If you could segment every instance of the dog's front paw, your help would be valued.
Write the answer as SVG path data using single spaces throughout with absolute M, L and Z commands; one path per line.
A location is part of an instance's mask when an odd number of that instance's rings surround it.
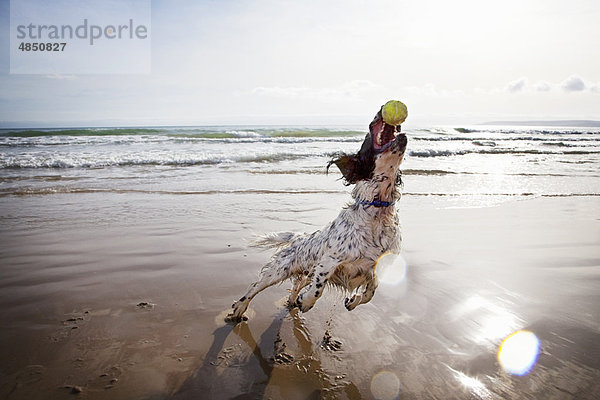
M 300 311 L 304 312 L 308 312 L 309 310 L 313 308 L 313 306 L 312 304 L 310 305 L 303 304 L 299 306 Z
M 313 306 L 314 302 L 312 303 L 305 301 L 302 295 L 300 295 L 296 300 L 294 306 L 300 309 L 300 311 L 305 312 L 309 311 Z
M 301 309 L 303 303 L 302 302 L 302 296 L 300 295 L 295 299 L 293 303 L 290 303 L 290 307 L 293 308 L 297 308 Z
M 230 323 L 238 323 L 242 321 L 246 321 L 249 319 L 243 315 L 247 308 L 247 302 L 242 301 L 246 299 L 242 298 L 241 300 L 236 302 L 232 304 L 233 311 L 225 316 L 225 322 Z
M 239 316 L 234 314 L 235 313 L 229 313 L 224 319 L 225 322 L 228 323 L 236 324 L 239 323 L 243 321 L 247 321 L 248 319 L 247 317 L 243 315 Z
M 351 311 L 359 305 L 361 300 L 361 297 L 353 294 L 351 298 L 346 298 L 344 302 L 345 308 L 349 311 Z

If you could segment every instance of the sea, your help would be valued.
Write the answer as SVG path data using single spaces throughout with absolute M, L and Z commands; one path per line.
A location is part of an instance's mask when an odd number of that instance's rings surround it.
M 323 193 L 347 191 L 335 166 L 327 171 L 327 162 L 340 152 L 353 153 L 357 151 L 367 132 L 367 127 L 347 126 L 161 126 L 157 127 L 122 127 L 42 129 L 0 129 L 0 196 L 38 196 L 103 192 L 114 193 L 161 193 L 191 195 L 226 193 L 234 194 Z M 600 128 L 565 127 L 464 125 L 415 128 L 405 130 L 410 142 L 402 167 L 404 196 L 435 196 L 451 198 L 449 204 L 459 207 L 481 207 L 521 198 L 556 196 L 600 196 Z

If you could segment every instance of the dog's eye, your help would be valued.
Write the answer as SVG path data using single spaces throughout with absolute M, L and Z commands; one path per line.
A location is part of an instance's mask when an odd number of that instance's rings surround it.
M 400 170 L 396 176 L 395 183 L 395 184 L 400 186 L 403 185 L 402 176 L 402 174 Z

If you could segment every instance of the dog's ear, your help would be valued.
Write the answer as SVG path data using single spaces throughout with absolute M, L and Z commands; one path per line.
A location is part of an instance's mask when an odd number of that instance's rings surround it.
M 349 155 L 344 153 L 340 153 L 327 164 L 327 171 L 333 163 L 338 167 L 344 178 L 346 185 L 356 184 L 359 180 L 369 179 L 375 167 L 375 153 L 373 147 L 371 133 L 368 133 L 365 138 L 358 153 L 354 155 Z
M 344 178 L 349 185 L 355 182 L 357 173 L 356 172 L 358 160 L 357 156 L 351 155 L 346 155 L 344 154 L 328 163 L 327 171 L 331 165 L 335 164 L 341 172 Z

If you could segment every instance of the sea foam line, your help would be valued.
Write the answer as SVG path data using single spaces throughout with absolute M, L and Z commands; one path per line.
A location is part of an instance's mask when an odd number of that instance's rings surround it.
M 249 194 L 271 195 L 274 194 L 288 194 L 292 195 L 305 194 L 336 194 L 347 193 L 343 190 L 280 190 L 258 189 L 221 190 L 187 191 L 155 190 L 133 189 L 87 188 L 65 187 L 50 187 L 46 188 L 30 188 L 6 189 L 0 192 L 0 197 L 11 196 L 30 196 L 43 195 L 66 194 L 97 194 L 102 193 L 125 194 L 149 194 L 172 195 L 207 195 L 228 194 L 232 195 Z
M 216 195 L 224 194 L 229 195 L 242 195 L 246 194 L 267 195 L 308 195 L 313 194 L 317 195 L 328 194 L 348 194 L 347 190 L 289 190 L 255 189 L 217 190 L 193 191 L 156 190 L 134 189 L 94 188 L 59 187 L 51 187 L 47 188 L 29 188 L 7 189 L 0 191 L 0 197 L 13 196 L 32 196 L 49 195 L 72 194 L 134 194 L 167 195 L 197 196 Z M 545 193 L 547 194 L 529 192 L 515 193 L 504 193 L 500 192 L 488 193 L 450 193 L 428 192 L 406 192 L 401 196 L 428 197 L 543 197 L 600 197 L 600 193 Z

